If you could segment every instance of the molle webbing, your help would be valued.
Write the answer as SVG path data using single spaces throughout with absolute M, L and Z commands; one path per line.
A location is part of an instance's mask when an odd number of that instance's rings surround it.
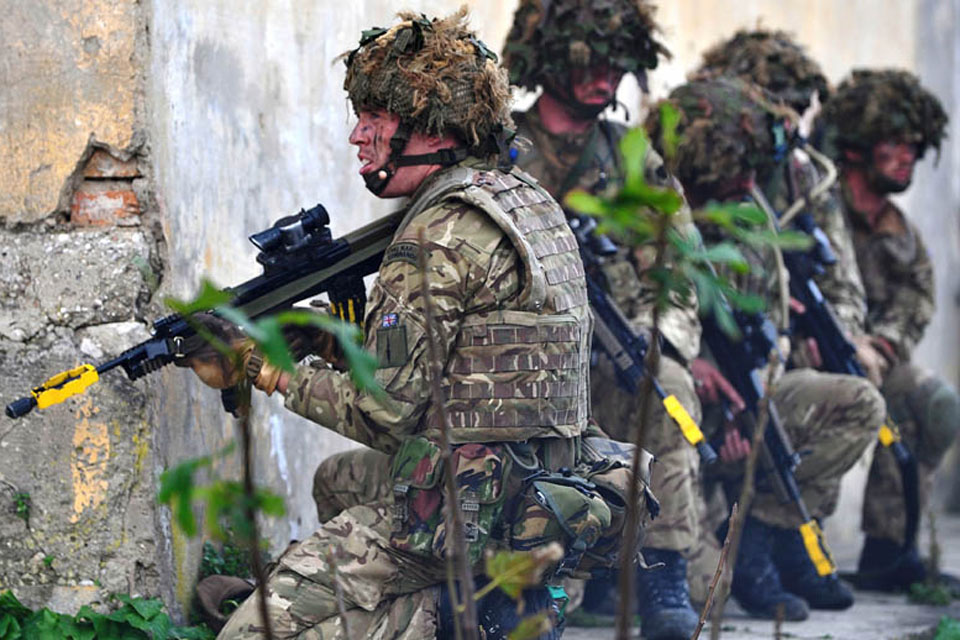
M 465 316 L 443 378 L 447 414 L 455 432 L 450 436 L 456 442 L 519 441 L 535 438 L 574 437 L 586 427 L 588 400 L 587 374 L 591 326 L 585 283 L 578 247 L 561 208 L 531 177 L 516 169 L 508 173 L 461 166 L 437 173 L 417 196 L 402 227 L 419 212 L 445 201 L 460 201 L 482 210 L 503 231 L 517 252 L 522 269 L 521 289 L 514 307 Z M 438 426 L 437 410 L 431 409 L 426 418 L 428 430 Z

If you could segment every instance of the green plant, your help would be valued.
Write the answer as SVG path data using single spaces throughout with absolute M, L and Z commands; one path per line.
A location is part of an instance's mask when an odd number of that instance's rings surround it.
M 947 586 L 940 584 L 918 583 L 911 584 L 908 596 L 911 603 L 938 606 L 944 606 L 949 605 L 952 599 L 952 594 Z
M 134 598 L 120 593 L 111 597 L 122 604 L 109 613 L 100 613 L 85 605 L 75 616 L 57 613 L 46 608 L 33 611 L 21 604 L 10 590 L 0 592 L 0 640 L 30 640 L 34 638 L 54 638 L 68 640 L 171 640 L 175 639 L 192 640 L 210 640 L 216 636 L 209 628 L 202 625 L 193 627 L 175 627 L 164 610 L 162 602 L 158 599 Z
M 16 492 L 13 498 L 16 517 L 23 519 L 29 528 L 29 522 L 31 510 L 31 497 L 29 492 Z
M 960 640 L 960 622 L 956 619 L 947 616 L 941 617 L 941 619 L 935 631 L 934 640 Z
M 227 540 L 218 545 L 209 540 L 204 542 L 200 567 L 200 579 L 212 575 L 226 575 L 247 578 L 254 576 L 247 550 L 235 543 L 228 532 Z

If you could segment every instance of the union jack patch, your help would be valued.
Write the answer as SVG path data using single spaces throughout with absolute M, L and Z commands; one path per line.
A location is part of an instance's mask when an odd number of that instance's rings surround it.
M 398 323 L 398 314 L 394 313 L 382 315 L 381 327 L 384 328 L 395 327 Z

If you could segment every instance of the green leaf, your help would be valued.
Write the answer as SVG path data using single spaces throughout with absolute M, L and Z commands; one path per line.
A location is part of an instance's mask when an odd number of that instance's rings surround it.
M 530 552 L 499 551 L 495 553 L 488 554 L 485 560 L 485 572 L 492 581 L 486 586 L 492 589 L 497 586 L 513 599 L 520 599 L 523 589 L 541 584 L 545 572 L 559 561 L 563 554 L 562 548 L 555 542 Z
M 193 300 L 185 301 L 172 297 L 164 297 L 164 303 L 175 311 L 185 316 L 198 312 L 207 311 L 227 304 L 234 298 L 233 294 L 218 287 L 206 278 L 201 281 L 201 290 Z
M 508 640 L 535 640 L 551 630 L 551 624 L 545 612 L 539 612 L 522 619 L 518 625 L 507 636 Z
M 649 146 L 649 141 L 643 128 L 639 127 L 628 130 L 620 141 L 619 146 L 624 162 L 624 190 L 639 188 L 645 185 L 644 172 L 646 157 Z
M 174 467 L 163 472 L 160 477 L 161 484 L 157 499 L 159 503 L 170 505 L 173 511 L 179 526 L 189 537 L 196 535 L 196 521 L 192 507 L 193 496 L 195 491 L 194 476 L 199 469 L 210 466 L 213 462 L 209 455 L 200 458 L 186 461 Z
M 667 101 L 662 101 L 660 107 L 660 114 L 662 134 L 661 140 L 665 158 L 668 162 L 676 156 L 676 150 L 679 140 L 676 130 L 680 120 L 680 112 L 673 104 Z
M 574 189 L 566 194 L 563 205 L 574 211 L 585 214 L 594 215 L 603 215 L 608 213 L 608 208 L 604 200 L 581 189 Z

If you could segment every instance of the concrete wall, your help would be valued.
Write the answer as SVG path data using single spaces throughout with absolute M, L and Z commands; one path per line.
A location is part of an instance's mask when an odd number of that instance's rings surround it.
M 343 67 L 333 58 L 354 46 L 363 27 L 391 24 L 397 3 L 365 0 L 350 5 L 319 0 L 278 3 L 214 0 L 15 2 L 0 0 L 0 41 L 11 44 L 0 69 L 0 115 L 0 149 L 10 161 L 0 181 L 0 214 L 6 225 L 0 262 L 0 400 L 8 402 L 36 381 L 79 361 L 117 352 L 142 336 L 144 321 L 163 312 L 135 263 L 149 264 L 160 279 L 160 293 L 189 297 L 204 275 L 225 286 L 256 276 L 255 252 L 245 237 L 281 216 L 321 201 L 330 211 L 337 236 L 399 205 L 378 201 L 363 189 L 354 152 L 345 139 L 353 120 L 342 90 Z M 168 511 L 151 506 L 158 471 L 187 458 L 216 451 L 236 436 L 234 424 L 220 411 L 218 395 L 171 366 L 146 383 L 128 384 L 120 374 L 109 374 L 93 396 L 16 423 L 0 422 L 0 510 L 11 504 L 14 490 L 29 490 L 35 502 L 30 535 L 14 515 L 0 521 L 0 586 L 11 585 L 33 604 L 51 602 L 65 610 L 76 606 L 81 581 L 93 599 L 110 590 L 160 592 L 176 608 L 187 602 L 199 555 L 199 541 L 187 541 L 170 525 Z M 699 51 L 738 28 L 762 25 L 792 29 L 837 82 L 854 65 L 895 65 L 918 69 L 960 119 L 956 85 L 958 0 L 851 0 L 749 0 L 735 3 L 677 0 L 661 3 L 660 18 L 675 59 L 651 76 L 653 99 L 662 96 L 697 63 Z M 287 498 L 288 515 L 264 525 L 275 554 L 291 539 L 309 535 L 317 523 L 309 488 L 318 461 L 351 444 L 284 411 L 277 401 L 258 395 L 255 402 L 256 469 L 261 482 Z M 920 351 L 941 373 L 956 378 L 956 284 L 959 136 L 952 136 L 937 171 L 926 161 L 905 204 L 931 241 L 940 279 L 941 312 Z M 516 2 L 472 2 L 473 23 L 490 46 L 500 50 Z M 856 536 L 858 486 L 854 473 L 831 534 Z M 459 1 L 423 0 L 403 4 L 431 15 L 455 10 Z M 621 94 L 635 121 L 642 115 L 639 94 L 629 81 Z M 228 476 L 239 471 L 233 458 L 220 461 L 216 472 Z M 49 586 L 26 588 L 24 575 Z M 54 573 L 42 561 L 52 548 Z

